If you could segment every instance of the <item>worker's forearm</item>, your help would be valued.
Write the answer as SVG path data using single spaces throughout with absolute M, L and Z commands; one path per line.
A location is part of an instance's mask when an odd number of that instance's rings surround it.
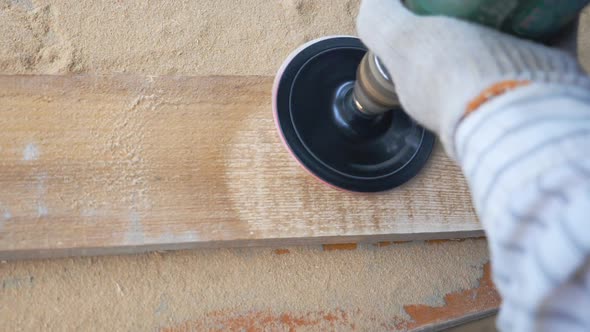
M 487 233 L 492 254 L 495 281 L 505 300 L 499 324 L 510 324 L 508 330 L 537 330 L 568 326 L 579 327 L 589 324 L 590 288 L 590 92 L 573 86 L 533 84 L 492 99 L 462 121 L 455 135 L 455 146 L 458 158 L 470 185 L 476 207 Z M 572 312 L 571 301 L 578 302 Z M 559 310 L 567 304 L 568 310 Z M 569 304 L 562 302 L 566 297 Z

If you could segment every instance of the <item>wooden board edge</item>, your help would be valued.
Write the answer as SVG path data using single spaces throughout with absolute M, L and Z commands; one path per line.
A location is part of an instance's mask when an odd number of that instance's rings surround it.
M 277 248 L 282 247 L 307 246 L 330 244 L 352 243 L 373 244 L 381 242 L 412 241 L 477 238 L 485 235 L 483 230 L 464 230 L 466 231 L 447 232 L 395 234 L 332 236 L 305 238 L 250 239 L 226 241 L 192 242 L 160 244 L 148 244 L 137 246 L 94 247 L 84 248 L 56 248 L 48 250 L 10 250 L 0 251 L 0 260 L 7 261 L 12 260 L 58 258 L 77 256 L 93 256 L 139 254 L 154 252 L 200 249 L 259 247 Z

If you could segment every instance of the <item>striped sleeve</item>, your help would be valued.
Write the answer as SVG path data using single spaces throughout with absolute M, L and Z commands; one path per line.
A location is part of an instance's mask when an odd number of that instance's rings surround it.
M 491 100 L 483 105 L 460 124 L 455 137 L 455 147 L 459 161 L 470 186 L 476 208 L 488 236 L 492 259 L 494 280 L 503 299 L 498 325 L 502 331 L 590 331 L 590 91 L 572 86 L 531 84 Z

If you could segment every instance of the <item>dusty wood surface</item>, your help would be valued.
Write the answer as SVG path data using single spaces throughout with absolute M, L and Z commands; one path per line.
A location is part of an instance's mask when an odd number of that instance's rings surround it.
M 491 279 L 491 267 L 489 263 L 484 266 L 483 276 L 479 280 L 476 287 L 460 291 L 444 294 L 444 305 L 407 304 L 402 307 L 409 318 L 392 316 L 385 319 L 376 330 L 391 331 L 409 331 L 422 332 L 445 331 L 449 328 L 484 317 L 496 314 L 500 305 L 501 300 Z M 221 311 L 210 312 L 203 318 L 187 321 L 162 328 L 161 332 L 218 331 L 263 331 L 267 330 L 280 331 L 314 330 L 323 331 L 357 331 L 358 312 L 342 310 L 330 311 L 314 311 L 301 314 L 284 313 L 276 314 L 269 310 L 265 311 L 253 310 L 247 312 Z M 482 326 L 487 326 L 494 331 L 495 323 L 493 320 Z
M 0 331 L 167 331 L 174 332 L 217 331 L 318 331 L 438 331 L 431 328 L 440 324 L 450 325 L 498 309 L 500 298 L 491 281 L 491 267 L 485 255 L 487 244 L 484 239 L 463 239 L 458 241 L 438 240 L 354 245 L 302 246 L 276 249 L 264 248 L 196 250 L 145 254 L 39 260 L 17 260 L 0 264 L 0 317 L 10 317 L 0 321 Z
M 438 147 L 423 173 L 404 186 L 386 194 L 352 194 L 331 189 L 313 179 L 294 162 L 281 144 L 274 126 L 271 109 L 271 77 L 158 77 L 120 75 L 116 76 L 0 76 L 0 258 L 31 257 L 129 252 L 209 246 L 280 245 L 461 237 L 481 234 L 464 180 L 458 169 Z

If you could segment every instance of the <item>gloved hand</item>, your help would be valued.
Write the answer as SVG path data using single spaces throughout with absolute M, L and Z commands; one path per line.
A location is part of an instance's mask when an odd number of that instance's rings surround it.
M 399 0 L 363 0 L 357 20 L 357 31 L 362 40 L 382 61 L 392 76 L 401 102 L 408 114 L 427 128 L 437 133 L 450 156 L 455 158 L 454 143 L 454 134 L 459 123 L 469 108 L 477 108 L 495 90 L 528 84 L 543 83 L 557 83 L 590 86 L 590 83 L 575 59 L 565 52 L 505 34 L 483 26 L 453 18 L 438 16 L 418 16 L 407 10 Z

